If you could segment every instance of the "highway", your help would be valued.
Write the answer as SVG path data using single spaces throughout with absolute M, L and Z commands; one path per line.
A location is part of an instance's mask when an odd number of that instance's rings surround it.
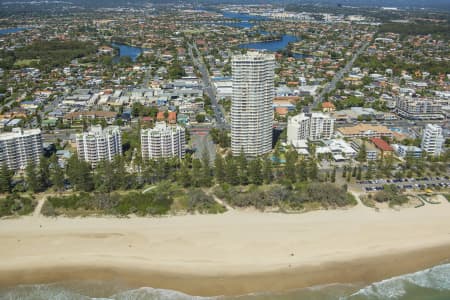
M 226 120 L 224 110 L 222 106 L 218 103 L 215 90 L 212 84 L 208 71 L 201 55 L 196 45 L 188 44 L 188 51 L 190 56 L 192 60 L 199 70 L 202 76 L 203 86 L 204 84 L 204 90 L 209 98 L 211 99 L 211 105 L 214 112 L 215 122 L 215 127 L 222 129 L 228 129 L 229 125 Z M 197 56 L 195 56 L 193 52 L 194 50 Z
M 332 91 L 336 88 L 336 84 L 341 80 L 345 74 L 349 72 L 353 65 L 356 60 L 363 51 L 365 51 L 370 44 L 370 42 L 366 42 L 360 47 L 356 53 L 354 53 L 352 57 L 342 69 L 337 72 L 333 78 L 323 89 L 315 98 L 312 107 L 317 107 L 319 103 L 323 102 L 324 98 L 324 95 Z

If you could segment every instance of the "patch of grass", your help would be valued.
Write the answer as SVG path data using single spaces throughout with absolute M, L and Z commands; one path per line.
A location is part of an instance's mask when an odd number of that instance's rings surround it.
M 25 67 L 29 67 L 34 65 L 38 65 L 40 61 L 40 59 L 22 59 L 20 60 L 19 60 L 14 63 L 14 67 L 22 68 Z

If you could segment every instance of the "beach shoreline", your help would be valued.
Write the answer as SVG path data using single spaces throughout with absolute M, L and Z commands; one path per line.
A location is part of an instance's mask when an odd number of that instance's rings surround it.
M 329 263 L 313 266 L 307 265 L 288 270 L 284 269 L 252 273 L 240 273 L 208 276 L 196 274 L 167 272 L 159 270 L 146 269 L 138 264 L 127 263 L 128 267 L 122 266 L 113 261 L 106 263 L 87 262 L 83 264 L 74 265 L 62 263 L 58 265 L 6 270 L 0 270 L 0 287 L 13 287 L 20 284 L 43 284 L 59 282 L 63 277 L 65 281 L 76 281 L 89 280 L 119 282 L 129 288 L 149 287 L 179 291 L 190 295 L 203 296 L 231 296 L 262 292 L 279 292 L 323 285 L 334 284 L 355 284 L 356 286 L 365 285 L 385 279 L 429 268 L 438 265 L 449 262 L 450 244 L 424 249 L 388 255 L 361 258 L 348 261 Z
M 276 292 L 334 283 L 357 283 L 366 284 L 402 274 L 413 272 L 448 262 L 450 258 L 450 204 L 444 203 L 439 205 L 429 205 L 419 209 L 407 208 L 400 211 L 390 210 L 379 212 L 361 207 L 344 210 L 320 211 L 296 215 L 235 211 L 221 215 L 196 215 L 162 218 L 61 218 L 27 217 L 0 221 L 0 287 L 72 280 L 95 280 L 118 281 L 131 288 L 146 287 L 169 289 L 200 296 L 237 295 L 258 292 Z

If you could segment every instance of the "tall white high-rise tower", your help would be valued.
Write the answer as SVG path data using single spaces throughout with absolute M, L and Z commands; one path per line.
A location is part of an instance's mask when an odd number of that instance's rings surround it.
M 234 56 L 232 60 L 232 69 L 233 93 L 231 109 L 231 146 L 233 155 L 239 155 L 242 150 L 247 157 L 253 157 L 265 154 L 271 151 L 272 147 L 273 108 L 274 88 L 274 72 L 275 62 L 274 55 L 258 52 L 248 52 L 247 54 Z

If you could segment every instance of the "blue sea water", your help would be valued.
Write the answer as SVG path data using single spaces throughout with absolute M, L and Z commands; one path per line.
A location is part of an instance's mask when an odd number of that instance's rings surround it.
M 108 299 L 121 300 L 199 300 L 209 299 L 220 300 L 266 300 L 270 299 L 279 300 L 303 299 L 314 300 L 444 300 L 450 300 L 450 264 L 444 264 L 421 271 L 391 278 L 362 287 L 355 284 L 333 284 L 283 292 L 271 293 L 257 293 L 245 295 L 228 297 L 223 296 L 209 297 L 201 297 L 182 293 L 177 291 L 145 287 L 134 289 L 127 289 L 114 282 L 86 281 L 77 281 L 47 284 L 23 285 L 4 289 L 0 289 L 0 300 L 63 300 L 67 299 L 74 300 Z

